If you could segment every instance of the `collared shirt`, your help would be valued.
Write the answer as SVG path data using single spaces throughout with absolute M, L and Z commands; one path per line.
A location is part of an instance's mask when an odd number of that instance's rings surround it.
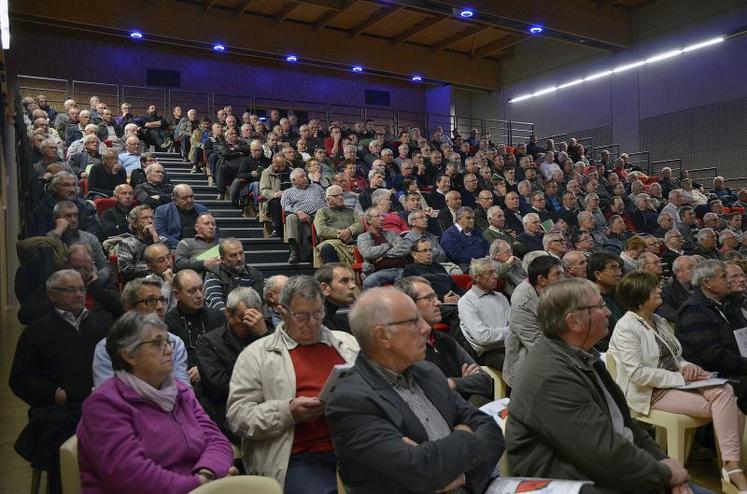
M 504 295 L 495 291 L 488 293 L 474 285 L 459 299 L 458 308 L 461 330 L 467 340 L 479 354 L 489 350 L 503 347 L 505 340 L 510 333 L 509 327 L 509 321 L 511 310 L 510 304 Z
M 118 155 L 118 161 L 124 166 L 127 176 L 131 175 L 132 171 L 141 167 L 140 154 L 134 154 L 127 152 L 123 152 Z
M 426 396 L 418 384 L 407 370 L 402 374 L 395 373 L 373 360 L 366 358 L 368 362 L 376 371 L 395 391 L 412 411 L 426 431 L 429 441 L 434 441 L 448 436 L 452 432 L 444 418 Z
M 464 230 L 459 224 L 455 222 L 454 225 L 459 232 L 466 236 L 471 236 L 474 231 L 474 229 L 469 232 L 464 231 Z
M 283 324 L 283 328 L 280 332 L 282 341 L 288 351 L 295 349 L 299 344 L 299 343 L 290 336 L 285 328 Z M 332 347 L 334 346 L 331 339 L 329 331 L 326 328 L 322 327 L 319 337 L 318 343 L 322 343 L 328 346 Z
M 60 309 L 55 307 L 55 310 L 62 319 L 66 322 L 73 326 L 78 331 L 80 331 L 80 326 L 83 321 L 87 315 L 89 311 L 84 307 L 81 312 L 77 317 L 71 312 Z
M 324 196 L 324 189 L 316 183 L 310 183 L 307 188 L 303 189 L 294 186 L 284 191 L 281 197 L 281 205 L 286 212 L 294 213 L 300 210 L 312 215 L 318 210 L 326 206 L 326 202 Z

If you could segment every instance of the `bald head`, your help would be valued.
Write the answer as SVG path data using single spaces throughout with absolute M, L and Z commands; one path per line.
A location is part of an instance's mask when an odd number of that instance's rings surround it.
M 575 250 L 571 250 L 565 254 L 562 259 L 562 266 L 567 276 L 581 278 L 586 278 L 587 274 L 587 259 L 583 252 Z

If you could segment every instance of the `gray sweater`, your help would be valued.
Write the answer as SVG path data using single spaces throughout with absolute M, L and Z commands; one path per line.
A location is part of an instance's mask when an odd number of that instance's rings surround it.
M 195 258 L 202 253 L 218 244 L 218 238 L 209 243 L 202 239 L 196 238 L 184 238 L 177 244 L 175 258 L 175 271 L 179 271 L 185 269 L 191 269 L 202 274 L 205 270 L 204 261 Z

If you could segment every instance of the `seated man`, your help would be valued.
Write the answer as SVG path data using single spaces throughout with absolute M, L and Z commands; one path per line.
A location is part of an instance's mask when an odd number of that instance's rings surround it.
M 261 205 L 259 215 L 260 221 L 267 222 L 271 222 L 272 231 L 269 237 L 274 238 L 280 237 L 283 231 L 281 198 L 285 190 L 289 189 L 292 185 L 290 178 L 290 171 L 287 166 L 285 158 L 281 153 L 277 153 L 272 158 L 272 165 L 263 171 L 260 178 L 260 194 L 266 200 Z
M 166 240 L 157 234 L 153 221 L 153 211 L 148 205 L 139 205 L 132 209 L 128 215 L 129 228 L 131 233 L 126 235 L 117 245 L 116 250 L 118 270 L 125 281 L 145 276 L 150 272 L 144 259 L 144 251 L 146 246 Z
M 28 227 L 30 236 L 41 236 L 46 235 L 48 231 L 54 228 L 53 209 L 56 204 L 61 201 L 70 201 L 75 203 L 78 209 L 79 217 L 79 228 L 94 235 L 101 240 L 103 236 L 103 231 L 98 219 L 95 207 L 90 203 L 79 197 L 78 179 L 72 174 L 63 170 L 54 175 L 44 196 L 31 212 Z
M 563 272 L 560 261 L 553 256 L 541 255 L 528 264 L 528 278 L 515 289 L 511 297 L 511 313 L 509 321 L 509 328 L 510 332 L 506 340 L 506 355 L 502 370 L 502 377 L 509 386 L 514 386 L 519 375 L 522 363 L 528 351 L 535 343 L 541 334 L 537 311 L 540 297 L 547 287 L 562 278 Z
M 444 231 L 453 226 L 456 220 L 456 211 L 462 206 L 461 201 L 461 196 L 459 192 L 454 190 L 448 191 L 445 196 L 445 207 L 439 210 L 437 218 L 442 230 Z
M 465 270 L 472 260 L 485 257 L 488 253 L 489 249 L 489 245 L 483 238 L 480 232 L 474 229 L 474 214 L 471 208 L 465 206 L 458 209 L 456 215 L 456 223 L 447 229 L 443 234 L 441 240 L 441 247 L 445 250 L 448 260 L 455 263 Z
M 156 162 L 147 166 L 145 170 L 146 178 L 146 182 L 138 184 L 135 188 L 135 197 L 138 202 L 149 206 L 153 209 L 172 201 L 173 186 L 164 181 L 164 171 L 162 166 Z
M 662 262 L 658 255 L 647 252 L 643 252 L 638 259 L 638 271 L 641 271 L 649 273 L 655 276 L 661 282 L 663 271 Z
M 421 277 L 427 280 L 441 301 L 452 304 L 458 302 L 460 296 L 463 292 L 456 284 L 454 280 L 447 272 L 443 266 L 434 260 L 432 244 L 429 240 L 424 238 L 412 244 L 410 251 L 413 262 L 405 266 L 401 277 Z
M 158 234 L 166 238 L 168 248 L 174 250 L 181 239 L 193 239 L 196 233 L 195 224 L 197 219 L 200 214 L 207 212 L 207 207 L 194 201 L 194 194 L 191 187 L 187 184 L 180 184 L 174 187 L 171 195 L 172 201 L 157 207 L 155 211 L 155 223 Z
M 548 287 L 540 299 L 538 313 L 542 335 L 528 352 L 512 393 L 509 411 L 512 421 L 506 433 L 508 458 L 514 475 L 535 477 L 593 481 L 596 487 L 588 492 L 634 492 L 639 493 L 662 492 L 674 486 L 673 492 L 689 492 L 687 471 L 663 453 L 649 434 L 640 428 L 631 417 L 623 394 L 607 371 L 594 347 L 607 333 L 607 317 L 609 313 L 597 288 L 587 280 L 574 278 L 560 281 Z
M 658 227 L 658 214 L 651 204 L 651 197 L 644 193 L 642 193 L 635 197 L 635 208 L 631 214 L 632 219 L 637 230 L 644 233 L 653 234 Z
M 59 469 L 59 446 L 74 433 L 80 416 L 82 403 L 89 395 L 94 384 L 91 367 L 96 343 L 105 337 L 113 321 L 110 315 L 103 311 L 89 312 L 85 307 L 86 290 L 83 279 L 77 271 L 66 269 L 53 273 L 46 282 L 47 294 L 51 304 L 46 314 L 36 320 L 23 330 L 18 340 L 10 372 L 9 385 L 14 394 L 30 406 L 30 420 L 15 445 L 15 450 L 36 468 L 45 469 L 48 473 L 49 484 L 51 492 L 61 492 Z
M 311 257 L 311 228 L 316 212 L 325 207 L 324 189 L 318 184 L 310 183 L 306 171 L 302 168 L 295 168 L 290 174 L 290 179 L 293 187 L 284 191 L 280 200 L 281 206 L 285 214 L 285 233 L 290 249 L 290 256 L 288 262 L 292 264 L 309 261 Z
M 543 231 L 539 215 L 535 213 L 528 213 L 521 219 L 524 227 L 524 232 L 516 236 L 516 241 L 521 243 L 526 249 L 525 253 L 543 250 Z
M 570 277 L 587 278 L 587 258 L 582 251 L 571 250 L 562 256 L 562 263 L 563 269 L 566 277 Z
M 491 206 L 487 211 L 487 216 L 488 226 L 482 232 L 483 237 L 490 245 L 498 238 L 512 244 L 515 240 L 513 233 L 506 228 L 506 219 L 505 214 L 500 206 Z
M 141 162 L 140 158 L 143 150 L 140 140 L 136 135 L 137 131 L 137 127 L 134 123 L 132 128 L 129 123 L 125 128 L 125 134 L 124 138 L 125 144 L 125 151 L 120 153 L 118 156 L 118 161 L 122 164 L 125 169 L 127 175 L 129 178 L 133 171 L 141 168 Z M 127 130 L 131 130 L 132 134 L 128 135 Z
M 220 256 L 215 256 L 205 259 L 197 259 L 202 253 L 212 248 L 218 244 L 216 224 L 215 219 L 212 214 L 207 211 L 198 215 L 194 225 L 195 235 L 191 238 L 185 238 L 179 241 L 176 248 L 175 259 L 175 268 L 177 272 L 183 269 L 191 269 L 202 274 L 209 270 L 214 271 L 220 265 Z
M 425 360 L 433 363 L 438 366 L 447 378 L 450 388 L 456 391 L 466 400 L 470 401 L 478 407 L 493 400 L 494 394 L 493 383 L 489 376 L 481 370 L 474 360 L 448 333 L 432 329 L 434 325 L 442 322 L 442 313 L 437 295 L 428 280 L 419 276 L 409 276 L 403 278 L 396 283 L 396 287 L 408 295 L 416 304 L 421 317 L 431 329 L 427 341 Z
M 595 283 L 609 314 L 607 318 L 608 322 L 608 336 L 602 336 L 594 346 L 597 350 L 606 352 L 608 344 L 615 326 L 624 313 L 615 296 L 615 291 L 622 278 L 622 268 L 620 259 L 616 256 L 608 252 L 602 251 L 592 254 L 587 261 L 587 278 Z
M 197 367 L 198 359 L 196 350 L 198 341 L 209 332 L 223 325 L 226 319 L 225 315 L 219 310 L 205 307 L 202 286 L 202 277 L 196 272 L 190 269 L 184 269 L 173 276 L 171 286 L 176 302 L 176 306 L 167 312 L 164 320 L 169 328 L 169 332 L 178 336 L 183 342 L 187 352 L 187 371 L 193 385 L 202 381 Z
M 470 266 L 470 274 L 473 280 L 473 286 L 459 299 L 458 306 L 461 332 L 477 356 L 478 363 L 498 369 L 502 369 L 505 356 L 505 341 L 510 332 L 508 327 L 511 310 L 508 300 L 502 293 L 496 291 L 498 277 L 492 260 L 488 258 L 474 260 Z
M 663 286 L 661 292 L 662 304 L 656 309 L 656 313 L 674 324 L 677 320 L 677 312 L 692 293 L 692 272 L 697 262 L 692 257 L 684 255 L 676 258 L 672 264 L 672 277 L 671 281 Z
M 243 244 L 237 238 L 228 238 L 221 241 L 219 245 L 220 264 L 215 272 L 211 271 L 206 272 L 203 288 L 206 306 L 224 311 L 226 298 L 231 291 L 239 286 L 250 287 L 260 294 L 263 292 L 264 276 L 259 270 L 246 264 Z
M 127 283 L 121 294 L 122 305 L 126 311 L 135 311 L 145 314 L 156 313 L 160 319 L 164 319 L 166 311 L 166 300 L 161 291 L 162 289 L 161 282 L 154 278 L 138 278 Z M 98 388 L 105 381 L 114 376 L 111 358 L 106 349 L 106 338 L 102 338 L 95 346 L 93 361 L 93 385 Z M 187 353 L 181 338 L 169 332 L 169 340 L 173 349 L 173 364 L 172 377 L 184 383 L 189 385 L 190 381 L 187 371 Z
M 325 263 L 321 268 L 317 269 L 314 275 L 325 297 L 325 313 L 323 324 L 329 329 L 350 332 L 349 322 L 347 317 L 350 307 L 357 298 L 358 290 L 354 274 L 349 267 L 341 263 Z
M 417 306 L 407 295 L 391 288 L 376 288 L 362 294 L 351 313 L 351 326 L 361 346 L 361 352 L 352 371 L 339 383 L 325 409 L 339 461 L 340 478 L 349 492 L 483 492 L 504 449 L 503 437 L 495 421 L 475 408 L 450 389 L 447 379 L 435 365 L 425 361 L 427 336 L 430 328 L 419 314 Z
M 400 237 L 390 232 L 382 230 L 384 216 L 378 208 L 373 207 L 368 209 L 364 214 L 364 218 L 368 226 L 368 230 L 357 237 L 357 247 L 364 261 L 362 270 L 364 275 L 363 284 L 364 289 L 396 282 L 401 277 L 403 268 L 406 264 L 409 253 L 407 242 Z
M 513 249 L 510 243 L 501 239 L 497 239 L 491 244 L 489 252 L 489 258 L 493 261 L 497 276 L 504 281 L 503 291 L 509 296 L 511 296 L 515 288 L 527 278 L 527 272 L 524 268 L 521 260 L 513 255 Z
M 69 247 L 76 243 L 82 243 L 88 246 L 92 252 L 95 265 L 99 275 L 106 284 L 111 276 L 111 267 L 109 262 L 103 251 L 100 243 L 95 235 L 79 229 L 79 218 L 78 209 L 75 203 L 68 201 L 61 201 L 54 206 L 53 215 L 55 226 L 47 235 L 60 240 L 65 246 Z
M 410 227 L 410 231 L 404 232 L 400 235 L 408 249 L 411 249 L 413 244 L 425 239 L 430 242 L 433 256 L 432 260 L 437 263 L 446 262 L 447 258 L 446 254 L 439 244 L 439 238 L 435 235 L 427 230 L 430 218 L 424 211 L 416 210 L 409 214 L 407 220 Z
M 717 233 L 711 228 L 701 228 L 696 235 L 696 239 L 697 243 L 695 248 L 692 253 L 694 255 L 698 255 L 707 259 L 711 259 L 718 260 L 720 257 L 717 247 Z
M 81 276 L 86 287 L 86 299 L 85 308 L 92 311 L 102 310 L 107 312 L 112 316 L 112 320 L 118 319 L 124 312 L 118 291 L 110 285 L 110 280 L 102 278 L 94 263 L 92 251 L 87 244 L 77 243 L 69 246 L 66 268 L 77 271 Z M 42 316 L 46 308 L 37 311 Z M 49 301 L 44 296 L 44 302 L 48 307 Z
M 331 331 L 322 325 L 324 313 L 324 298 L 318 283 L 311 277 L 302 275 L 289 278 L 281 296 L 281 302 L 284 308 L 283 321 L 272 335 L 254 342 L 239 354 L 231 377 L 226 414 L 228 426 L 242 441 L 242 455 L 248 474 L 273 477 L 284 486 L 286 492 L 315 494 L 335 492 L 337 459 L 324 415 L 324 404 L 317 397 L 334 365 L 354 362 L 358 352 L 358 344 L 351 335 L 338 331 Z
M 154 279 L 160 282 L 162 286 L 162 294 L 166 300 L 165 305 L 167 311 L 172 309 L 176 306 L 177 302 L 176 298 L 173 293 L 172 283 L 174 278 L 173 263 L 172 257 L 168 248 L 164 243 L 157 242 L 147 246 L 144 250 L 143 255 L 144 260 L 148 269 L 147 279 Z
M 189 369 L 191 375 L 193 371 L 199 380 L 204 396 L 203 402 L 207 412 L 224 432 L 231 432 L 225 427 L 226 411 L 226 404 L 229 392 L 229 385 L 234 366 L 239 355 L 248 345 L 265 335 L 268 331 L 262 311 L 262 302 L 260 296 L 250 287 L 238 287 L 227 296 L 225 317 L 221 314 L 222 323 L 213 325 L 206 333 L 199 336 L 189 333 L 190 343 L 194 344 L 194 363 L 197 367 Z M 203 307 L 201 310 L 211 311 Z M 169 316 L 167 313 L 167 325 Z
M 325 194 L 328 206 L 319 210 L 315 216 L 314 223 L 318 238 L 320 242 L 317 246 L 317 250 L 323 262 L 341 262 L 351 266 L 354 262 L 353 253 L 357 236 L 363 232 L 363 226 L 360 219 L 353 209 L 345 205 L 342 187 L 333 184 L 326 189 Z
M 115 201 L 114 207 L 107 209 L 101 216 L 101 221 L 104 237 L 107 238 L 124 234 L 129 231 L 128 215 L 133 206 L 134 196 L 134 192 L 132 188 L 129 184 L 124 183 L 117 186 L 114 190 L 113 197 Z
M 68 166 L 76 176 L 82 179 L 88 176 L 88 167 L 101 164 L 103 152 L 108 148 L 102 143 L 100 143 L 99 139 L 95 134 L 97 127 L 92 124 L 86 127 L 87 135 L 74 143 L 68 150 Z
M 126 174 L 123 167 L 118 163 L 116 151 L 107 148 L 102 154 L 101 163 L 95 165 L 91 168 L 88 180 L 88 186 L 89 192 L 96 192 L 102 197 L 111 197 L 116 187 L 127 182 Z

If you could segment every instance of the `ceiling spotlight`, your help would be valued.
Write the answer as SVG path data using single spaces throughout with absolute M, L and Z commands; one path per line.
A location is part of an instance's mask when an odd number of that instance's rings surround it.
M 352 71 L 358 73 L 363 72 L 364 68 L 361 66 L 357 65 L 352 67 Z
M 290 55 L 286 57 L 286 61 L 289 62 L 297 62 L 298 60 L 296 56 L 294 55 Z
M 530 27 L 529 32 L 532 34 L 539 34 L 543 32 L 543 27 L 538 25 L 533 25 L 535 26 Z
M 213 50 L 220 52 L 226 51 L 225 50 L 225 46 L 221 44 L 216 44 L 213 46 Z
M 475 13 L 475 11 L 471 9 L 462 9 L 459 13 L 460 18 L 468 19 L 474 17 Z
M 134 39 L 141 39 L 143 38 L 143 34 L 141 32 L 135 31 L 130 33 L 130 37 Z
M 421 82 L 422 80 L 422 76 L 418 75 L 413 75 L 411 79 L 414 82 Z

